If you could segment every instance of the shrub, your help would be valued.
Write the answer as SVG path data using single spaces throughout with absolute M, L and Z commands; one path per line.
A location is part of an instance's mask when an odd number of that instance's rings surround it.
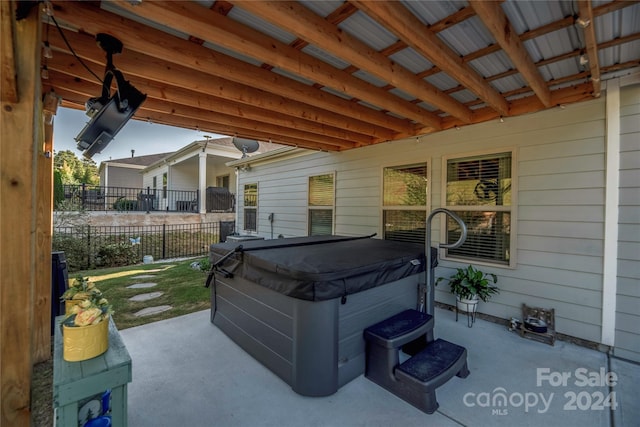
M 113 204 L 113 208 L 118 211 L 133 211 L 137 210 L 137 201 L 135 200 L 130 200 L 122 198 L 120 199 L 119 199 Z
M 137 252 L 130 243 L 120 242 L 122 243 L 113 243 L 104 245 L 99 248 L 96 257 L 96 266 L 103 267 L 110 267 L 123 266 L 135 264 L 139 261 Z
M 53 234 L 52 241 L 52 247 L 53 251 L 64 251 L 68 270 L 71 271 L 76 271 L 84 269 L 88 267 L 89 250 L 85 236 L 81 234 L 79 238 L 72 235 L 61 232 L 57 232 Z

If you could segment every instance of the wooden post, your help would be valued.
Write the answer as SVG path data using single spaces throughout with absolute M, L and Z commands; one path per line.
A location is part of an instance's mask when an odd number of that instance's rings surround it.
M 35 255 L 36 271 L 34 301 L 33 348 L 33 364 L 47 360 L 52 357 L 51 338 L 51 315 L 52 237 L 53 187 L 53 117 L 49 114 L 40 114 L 40 122 L 44 128 L 44 144 L 38 144 L 35 161 L 36 165 L 35 205 L 36 209 L 35 214 L 36 225 L 35 244 Z
M 34 304 L 34 290 L 37 273 L 44 269 L 36 267 L 36 195 L 34 190 L 36 173 L 36 143 L 41 137 L 39 116 L 40 84 L 40 37 L 41 25 L 39 7 L 33 7 L 26 18 L 16 21 L 14 8 L 17 3 L 2 1 L 0 6 L 3 39 L 13 40 L 13 44 L 1 43 L 2 73 L 2 104 L 0 111 L 0 313 L 0 426 L 30 426 L 30 413 Z M 14 82 L 16 96 L 12 99 L 4 90 L 6 81 Z M 7 73 L 6 69 L 13 69 L 16 74 Z

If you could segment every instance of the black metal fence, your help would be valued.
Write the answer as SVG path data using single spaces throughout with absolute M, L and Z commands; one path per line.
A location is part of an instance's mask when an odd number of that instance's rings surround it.
M 209 245 L 226 240 L 226 236 L 233 233 L 235 223 L 231 221 L 206 223 L 174 225 L 128 226 L 91 226 L 87 225 L 68 227 L 55 227 L 53 235 L 53 251 L 64 251 L 69 271 L 136 264 L 142 262 L 145 256 L 150 255 L 154 260 L 205 255 L 209 253 Z
M 147 212 L 160 211 L 191 212 L 195 213 L 199 212 L 202 201 L 198 190 L 177 190 L 163 189 L 98 186 L 83 184 L 77 185 L 63 185 L 65 205 L 59 203 L 55 206 L 56 210 L 66 209 L 71 210 L 80 208 L 89 211 L 140 211 Z M 235 212 L 235 196 L 224 188 L 209 187 L 205 196 L 204 207 L 207 212 Z

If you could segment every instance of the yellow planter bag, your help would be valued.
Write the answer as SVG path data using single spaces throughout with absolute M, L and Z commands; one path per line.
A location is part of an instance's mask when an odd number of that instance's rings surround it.
M 108 340 L 109 320 L 105 319 L 94 325 L 69 327 L 63 324 L 63 359 L 70 362 L 87 360 L 95 357 L 105 352 L 108 348 Z

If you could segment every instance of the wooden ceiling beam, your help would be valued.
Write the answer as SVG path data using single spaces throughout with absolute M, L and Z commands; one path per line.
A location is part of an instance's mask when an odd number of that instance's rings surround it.
M 474 1 L 470 2 L 470 6 L 474 9 L 477 15 L 505 52 L 509 57 L 514 65 L 533 90 L 544 106 L 549 107 L 552 105 L 550 92 L 546 85 L 544 80 L 522 43 L 518 35 L 505 14 L 501 7 L 500 2 L 485 0 L 487 1 Z
M 370 1 L 351 0 L 356 6 L 396 35 L 408 45 L 428 59 L 451 77 L 459 82 L 494 109 L 501 115 L 508 115 L 509 109 L 508 102 L 471 67 L 467 64 L 432 31 L 404 6 L 394 2 Z
M 290 127 L 277 125 L 264 121 L 258 121 L 246 118 L 239 114 L 228 114 L 217 111 L 212 111 L 199 103 L 176 102 L 176 98 L 164 96 L 162 89 L 149 84 L 136 83 L 137 89 L 147 94 L 147 98 L 141 108 L 158 112 L 208 121 L 221 124 L 236 125 L 240 128 L 260 130 L 266 134 L 270 134 L 272 139 L 276 139 L 280 135 L 293 137 L 297 139 L 314 141 L 344 148 L 354 148 L 357 144 L 352 141 L 301 131 Z M 94 81 L 83 80 L 58 70 L 57 66 L 53 62 L 50 71 L 50 85 L 58 90 L 63 90 L 80 93 L 88 98 L 101 93 L 102 85 Z M 373 142 L 369 139 L 368 143 Z
M 553 105 L 560 106 L 587 100 L 592 98 L 592 87 L 590 83 L 581 83 L 576 85 L 555 90 L 551 92 L 551 101 Z M 536 94 L 511 101 L 511 109 L 512 115 L 520 115 L 537 112 L 547 109 L 538 98 Z M 488 107 L 475 109 L 475 117 L 477 121 L 473 124 L 499 119 L 500 117 L 494 110 Z M 447 117 L 443 119 L 443 126 L 447 129 L 464 126 L 465 124 L 454 118 Z
M 591 0 L 578 0 L 579 18 L 577 21 L 577 25 L 582 29 L 584 36 L 586 52 L 589 60 L 589 68 L 591 72 L 591 81 L 593 85 L 593 96 L 599 98 L 601 91 L 600 71 L 597 42 L 595 32 L 595 21 L 592 7 Z
M 2 37 L 0 41 L 0 98 L 1 102 L 17 103 L 19 99 L 17 87 L 17 74 L 15 61 L 14 42 L 14 26 L 12 16 L 15 12 L 15 6 L 13 2 L 5 1 L 0 1 L 0 26 L 2 29 Z
M 379 141 L 369 136 L 337 128 L 319 124 L 308 120 L 303 120 L 280 114 L 274 111 L 232 101 L 175 86 L 147 79 L 137 78 L 134 86 L 149 97 L 187 106 L 195 106 L 200 109 L 208 110 L 210 114 L 220 113 L 227 115 L 234 115 L 257 122 L 291 128 L 301 132 L 306 132 L 310 134 L 322 135 L 331 138 L 337 138 L 344 141 L 351 141 L 360 145 L 366 145 Z M 49 60 L 49 69 L 54 70 L 79 79 L 77 60 L 72 56 L 56 50 L 56 55 Z M 95 87 L 92 97 L 100 93 L 100 87 Z M 96 80 L 88 77 L 93 84 L 100 85 Z M 98 71 L 98 66 L 91 64 L 94 71 Z M 51 77 L 54 86 L 56 81 Z
M 209 120 L 204 120 L 192 117 L 181 116 L 170 113 L 154 111 L 146 108 L 145 103 L 139 109 L 133 119 L 137 120 L 189 129 L 197 129 L 202 132 L 219 133 L 217 134 L 236 136 L 265 141 L 269 141 L 287 145 L 315 150 L 328 151 L 340 151 L 340 147 L 334 145 L 326 144 L 284 136 L 280 136 L 276 139 L 271 138 L 271 135 L 252 128 L 245 129 L 223 123 L 216 123 Z M 59 89 L 59 94 L 63 96 L 64 100 L 62 106 L 67 108 L 71 108 L 84 111 L 84 105 L 85 95 L 77 93 L 74 91 L 63 89 Z
M 279 26 L 300 38 L 318 46 L 336 56 L 377 77 L 382 79 L 401 90 L 414 95 L 425 102 L 433 105 L 466 122 L 471 122 L 473 113 L 456 100 L 444 94 L 434 86 L 416 76 L 411 72 L 395 63 L 363 42 L 350 35 L 311 11 L 299 3 L 287 1 L 232 1 L 235 5 Z
M 178 30 L 258 60 L 267 64 L 266 68 L 277 67 L 346 94 L 413 120 L 436 127 L 439 126 L 439 118 L 422 108 L 334 67 L 327 63 L 251 28 L 195 3 L 183 2 L 144 2 L 140 5 L 134 6 L 125 1 L 117 1 L 118 5 L 132 13 L 158 23 Z
M 246 88 L 260 89 L 271 94 L 258 97 L 256 101 L 263 103 L 269 99 L 275 112 L 282 109 L 286 113 L 315 120 L 321 123 L 366 133 L 375 130 L 388 133 L 397 127 L 402 127 L 403 132 L 409 131 L 411 127 L 409 121 L 399 119 L 359 105 L 355 105 L 323 91 L 315 90 L 309 86 L 260 68 L 207 48 L 178 38 L 92 6 L 84 2 L 57 3 L 56 16 L 59 21 L 63 21 L 89 34 L 106 33 L 115 35 L 123 42 L 125 49 L 122 56 L 129 51 L 135 51 L 159 59 L 166 64 L 179 65 L 207 75 L 210 81 L 213 77 L 222 78 L 226 82 L 234 82 Z M 228 86 L 219 81 L 220 89 L 224 89 Z M 345 123 L 345 114 L 350 114 L 351 119 Z M 165 78 L 177 79 L 174 75 L 165 75 Z M 385 122 L 386 129 L 376 123 Z M 341 115 L 332 113 L 336 111 L 346 112 Z M 161 72 L 168 74 L 166 66 Z M 206 86 L 213 87 L 214 83 L 207 83 Z M 122 59 L 117 57 L 116 64 Z M 382 139 L 388 139 L 379 134 Z

